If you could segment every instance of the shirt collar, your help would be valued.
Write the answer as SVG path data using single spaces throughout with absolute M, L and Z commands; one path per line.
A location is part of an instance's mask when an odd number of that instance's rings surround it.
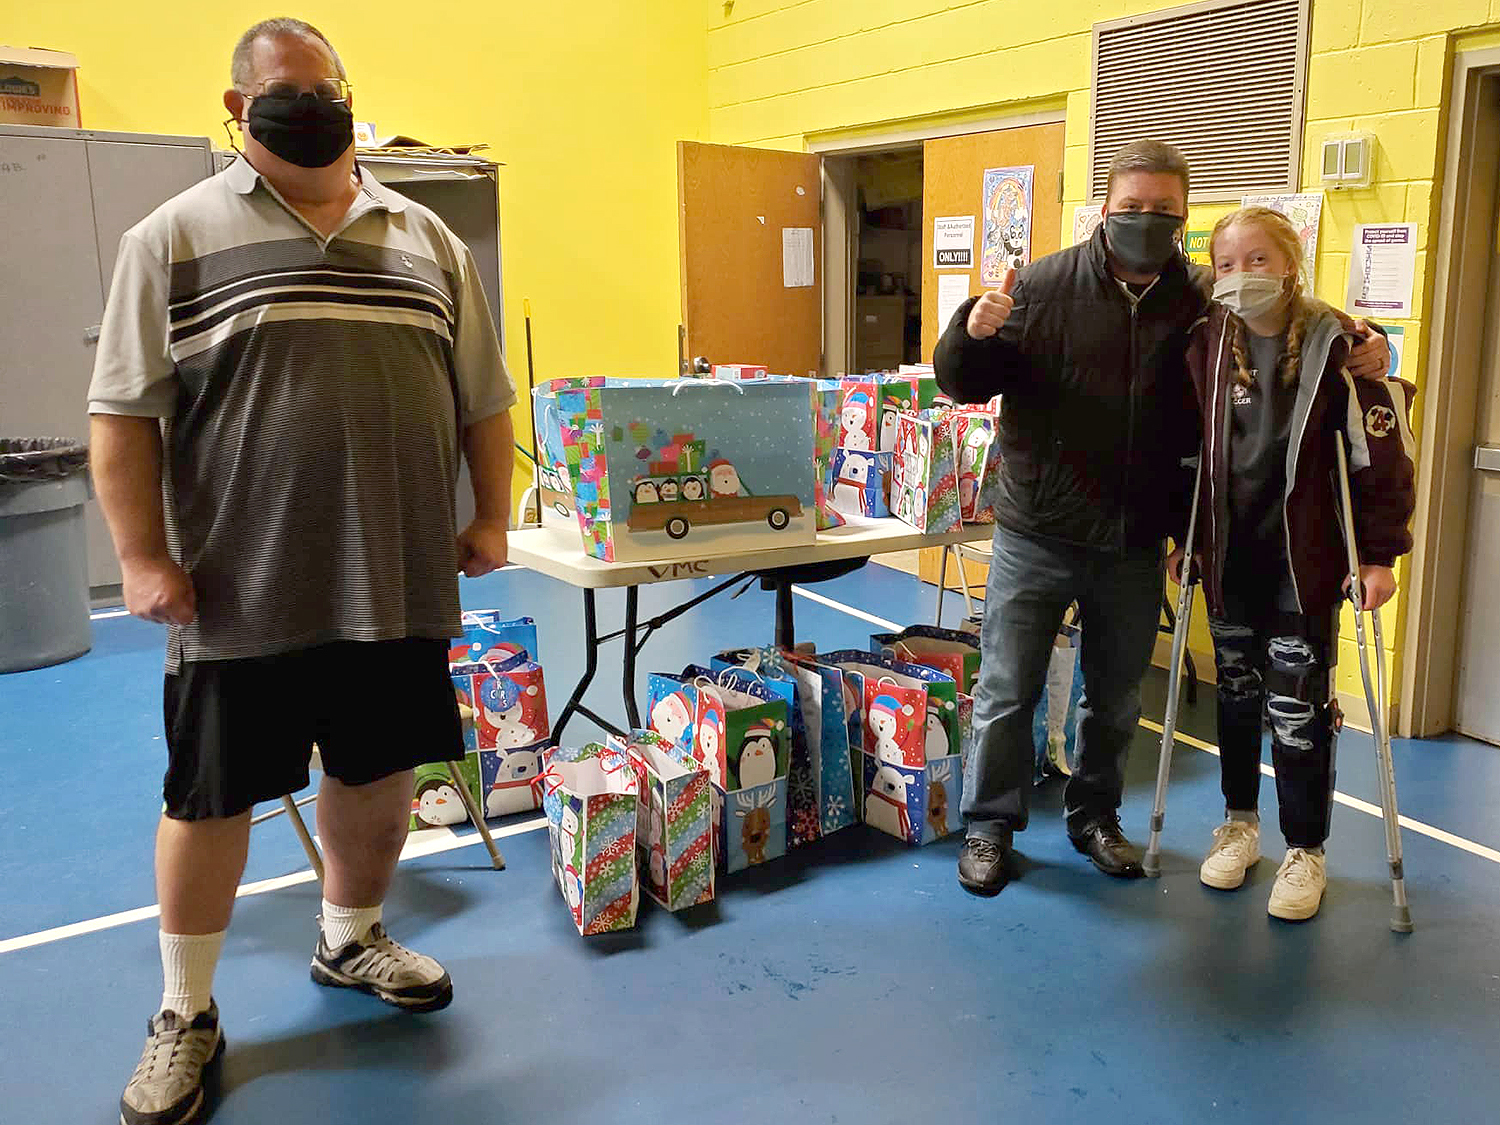
M 391 213 L 400 213 L 405 210 L 408 202 L 406 198 L 388 188 L 377 180 L 375 176 L 362 166 L 356 164 L 356 170 L 360 178 L 362 196 L 367 198 L 372 209 L 383 209 Z M 225 172 L 229 186 L 239 194 L 249 195 L 264 178 L 241 153 Z

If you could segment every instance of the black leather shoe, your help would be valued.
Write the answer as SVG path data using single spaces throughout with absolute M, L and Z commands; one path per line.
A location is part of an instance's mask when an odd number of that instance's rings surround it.
M 1098 869 L 1111 876 L 1131 879 L 1142 878 L 1144 874 L 1139 851 L 1124 835 L 1116 819 L 1102 818 L 1089 823 L 1078 833 L 1069 832 L 1069 838 L 1075 849 L 1089 858 Z
M 966 839 L 960 853 L 958 864 L 958 878 L 961 885 L 973 894 L 989 897 L 999 894 L 1009 880 L 1007 857 L 1008 848 L 985 837 L 974 836 Z

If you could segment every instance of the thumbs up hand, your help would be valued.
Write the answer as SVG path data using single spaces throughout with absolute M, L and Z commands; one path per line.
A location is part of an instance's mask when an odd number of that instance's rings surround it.
M 974 304 L 968 317 L 967 330 L 970 337 L 977 340 L 992 338 L 1010 317 L 1014 303 L 1011 295 L 1016 279 L 1016 270 L 1008 267 L 1004 280 L 999 288 L 986 293 Z

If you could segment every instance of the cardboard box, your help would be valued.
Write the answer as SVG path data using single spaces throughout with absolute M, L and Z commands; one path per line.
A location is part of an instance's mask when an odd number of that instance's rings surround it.
M 69 53 L 36 48 L 19 48 L 0 46 L 0 123 L 76 128 L 81 126 L 77 80 L 78 59 Z

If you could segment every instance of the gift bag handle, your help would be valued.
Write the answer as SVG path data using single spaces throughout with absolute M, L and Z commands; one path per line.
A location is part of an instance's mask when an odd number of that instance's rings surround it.
M 732 388 L 742 396 L 745 392 L 739 381 L 691 379 L 684 379 L 677 382 L 671 393 L 675 397 L 686 387 L 691 386 L 712 387 L 712 386 Z

